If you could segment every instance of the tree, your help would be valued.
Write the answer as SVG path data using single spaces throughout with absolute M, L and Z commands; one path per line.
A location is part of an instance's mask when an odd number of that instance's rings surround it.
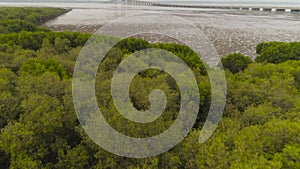
M 67 78 L 68 76 L 66 73 L 66 72 L 62 65 L 58 62 L 51 58 L 47 60 L 35 59 L 30 59 L 28 62 L 28 63 L 23 64 L 22 68 L 21 69 L 21 73 L 25 75 L 26 74 L 28 74 L 36 76 L 41 75 L 46 72 L 53 72 L 60 76 L 60 78 Z
M 0 68 L 0 129 L 4 127 L 10 120 L 16 120 L 20 112 L 19 111 L 19 98 L 16 97 L 17 93 L 16 94 L 16 90 L 14 87 L 16 84 L 16 75 L 11 71 L 5 68 Z
M 300 43 L 298 42 L 285 43 L 281 42 L 272 42 L 268 43 L 263 43 L 258 45 L 257 48 L 257 53 L 260 55 L 256 58 L 256 62 L 260 62 L 273 63 L 277 64 L 280 63 L 290 60 L 300 60 Z
M 248 56 L 245 56 L 239 53 L 234 53 L 236 54 L 231 54 L 225 57 L 221 58 L 221 61 L 224 69 L 228 69 L 229 70 L 233 73 L 238 73 L 239 71 L 243 71 L 247 66 L 253 62 Z

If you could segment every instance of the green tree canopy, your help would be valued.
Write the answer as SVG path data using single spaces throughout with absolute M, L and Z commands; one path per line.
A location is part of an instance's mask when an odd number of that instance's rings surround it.
M 282 43 L 284 42 L 270 42 L 268 43 L 262 43 L 257 46 L 257 54 L 259 54 L 260 55 L 256 58 L 256 62 L 276 63 L 281 63 L 290 60 L 300 60 L 300 42 Z
M 253 62 L 248 56 L 245 56 L 239 53 L 234 53 L 236 54 L 229 54 L 228 56 L 221 58 L 221 61 L 224 69 L 228 69 L 229 70 L 233 73 L 238 73 L 239 71 L 243 71 L 249 64 Z

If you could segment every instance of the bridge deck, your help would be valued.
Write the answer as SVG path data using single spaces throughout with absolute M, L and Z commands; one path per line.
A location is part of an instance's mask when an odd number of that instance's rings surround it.
M 283 12 L 299 12 L 300 14 L 300 8 L 290 7 L 276 7 L 258 6 L 248 6 L 224 5 L 195 5 L 177 4 L 171 4 L 154 2 L 142 1 L 132 0 L 128 0 L 127 2 L 128 4 L 137 5 L 151 6 L 166 7 L 170 7 L 189 8 L 195 8 L 214 9 L 231 9 L 236 10 L 255 11 L 264 11 Z

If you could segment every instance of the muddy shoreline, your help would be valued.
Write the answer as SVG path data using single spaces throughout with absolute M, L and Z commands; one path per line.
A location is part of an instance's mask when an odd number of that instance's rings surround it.
M 300 15 L 291 15 L 260 13 L 256 13 L 221 11 L 171 11 L 159 11 L 159 13 L 181 17 L 193 24 L 206 35 L 215 47 L 220 56 L 224 56 L 233 53 L 241 53 L 249 56 L 254 59 L 257 56 L 255 51 L 256 45 L 262 42 L 275 41 L 291 42 L 292 41 L 300 41 L 300 27 L 299 23 Z M 79 9 L 74 9 L 64 15 L 60 16 L 55 20 L 54 20 L 42 25 L 54 31 L 65 31 L 89 33 L 94 33 L 104 25 L 114 20 L 131 14 L 144 13 L 145 11 L 138 9 L 128 9 L 124 11 L 120 8 L 118 9 L 111 8 L 107 9 L 87 9 L 83 10 Z M 152 42 L 179 43 L 176 40 L 155 35 L 142 35 L 137 37 L 139 37 Z M 158 12 L 154 8 L 153 10 L 147 9 L 147 12 Z M 132 27 L 136 26 L 134 23 Z

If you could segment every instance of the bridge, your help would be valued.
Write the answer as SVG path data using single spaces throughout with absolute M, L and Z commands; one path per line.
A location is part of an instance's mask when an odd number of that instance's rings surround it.
M 195 5 L 175 4 L 171 4 L 155 2 L 144 1 L 134 0 L 118 0 L 124 2 L 127 4 L 132 5 L 152 6 L 162 7 L 166 7 L 185 8 L 193 8 L 212 9 L 227 9 L 231 10 L 250 11 L 260 11 L 279 12 L 283 12 L 300 13 L 300 7 L 296 8 L 292 7 L 264 7 L 254 6 L 248 7 L 244 6 L 240 6 L 218 5 Z

